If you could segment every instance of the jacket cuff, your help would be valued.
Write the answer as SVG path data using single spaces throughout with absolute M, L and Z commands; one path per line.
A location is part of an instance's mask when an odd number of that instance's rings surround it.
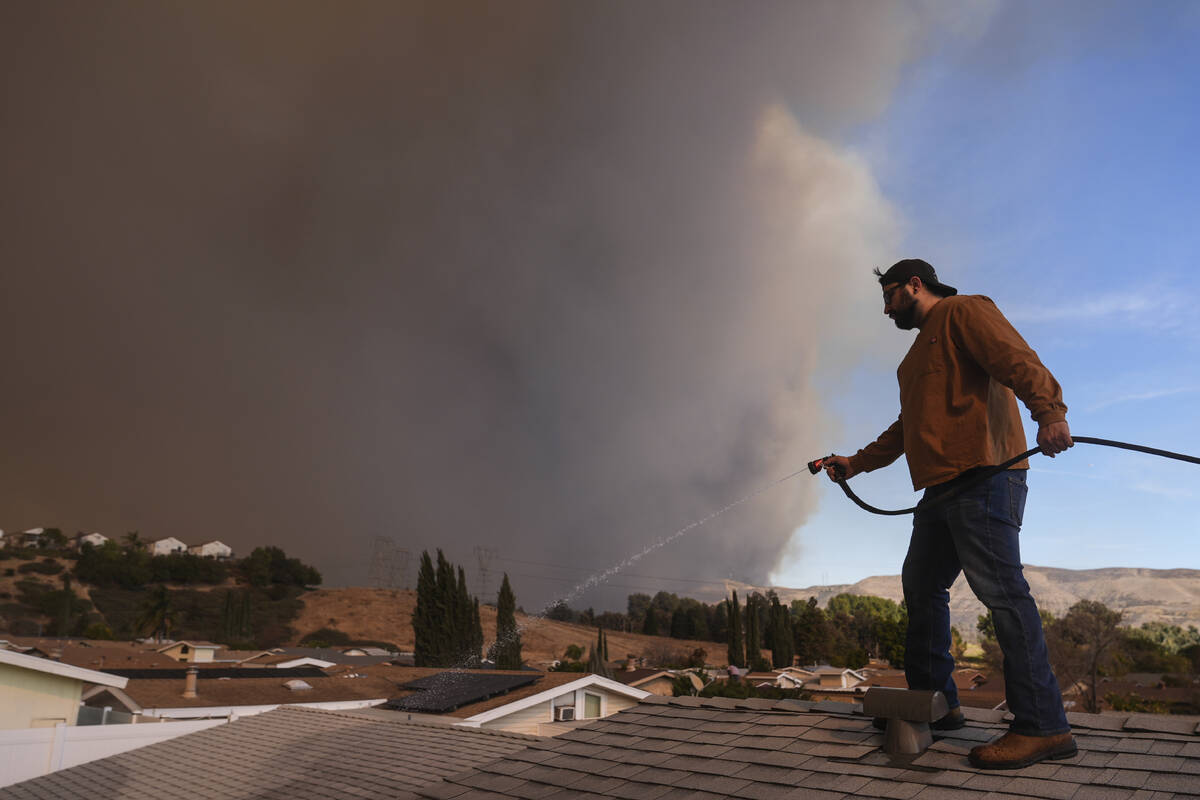
M 1045 411 L 1039 416 L 1035 418 L 1041 428 L 1058 422 L 1062 422 L 1066 420 L 1066 412 L 1058 410 Z

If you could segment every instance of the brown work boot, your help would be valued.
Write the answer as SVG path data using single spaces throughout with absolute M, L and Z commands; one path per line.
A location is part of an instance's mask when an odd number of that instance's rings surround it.
M 993 742 L 973 748 L 969 754 L 969 761 L 973 766 L 983 769 L 1014 769 L 1024 767 L 1048 759 L 1063 759 L 1073 757 L 1077 752 L 1077 747 L 1072 735 L 1068 733 L 1045 737 L 1029 736 L 1009 732 Z

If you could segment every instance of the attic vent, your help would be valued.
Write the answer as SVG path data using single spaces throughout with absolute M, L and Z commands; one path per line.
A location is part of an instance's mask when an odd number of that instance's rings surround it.
M 305 681 L 300 679 L 294 679 L 284 682 L 284 684 L 290 691 L 298 691 L 311 690 L 313 687 Z

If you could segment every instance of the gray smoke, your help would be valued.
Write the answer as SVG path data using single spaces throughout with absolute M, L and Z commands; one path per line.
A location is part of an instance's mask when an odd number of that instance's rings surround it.
M 506 561 L 521 603 L 531 609 L 570 589 L 559 577 L 607 567 L 694 519 L 798 467 L 834 441 L 813 377 L 855 363 L 879 324 L 869 269 L 894 257 L 899 226 L 863 161 L 831 142 L 881 110 L 926 20 L 911 7 L 888 2 L 437 3 L 7 4 L 0 39 L 4 99 L 2 335 L 5 528 L 37 525 L 198 541 L 216 537 L 241 550 L 272 542 L 320 566 L 330 583 L 364 583 L 373 536 L 390 535 L 414 552 L 438 546 L 461 562 L 480 544 L 508 559 L 578 567 L 575 573 Z M 812 505 L 816 487 L 806 478 L 783 485 L 640 562 L 638 574 L 763 581 Z M 618 608 L 631 580 L 578 602 Z

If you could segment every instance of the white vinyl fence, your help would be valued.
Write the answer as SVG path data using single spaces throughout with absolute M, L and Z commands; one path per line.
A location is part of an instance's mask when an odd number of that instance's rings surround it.
M 228 718 L 188 721 L 160 722 L 144 722 L 137 724 L 98 724 L 71 726 L 61 723 L 52 728 L 39 728 L 0 730 L 0 787 L 37 777 L 56 771 L 226 723 Z

